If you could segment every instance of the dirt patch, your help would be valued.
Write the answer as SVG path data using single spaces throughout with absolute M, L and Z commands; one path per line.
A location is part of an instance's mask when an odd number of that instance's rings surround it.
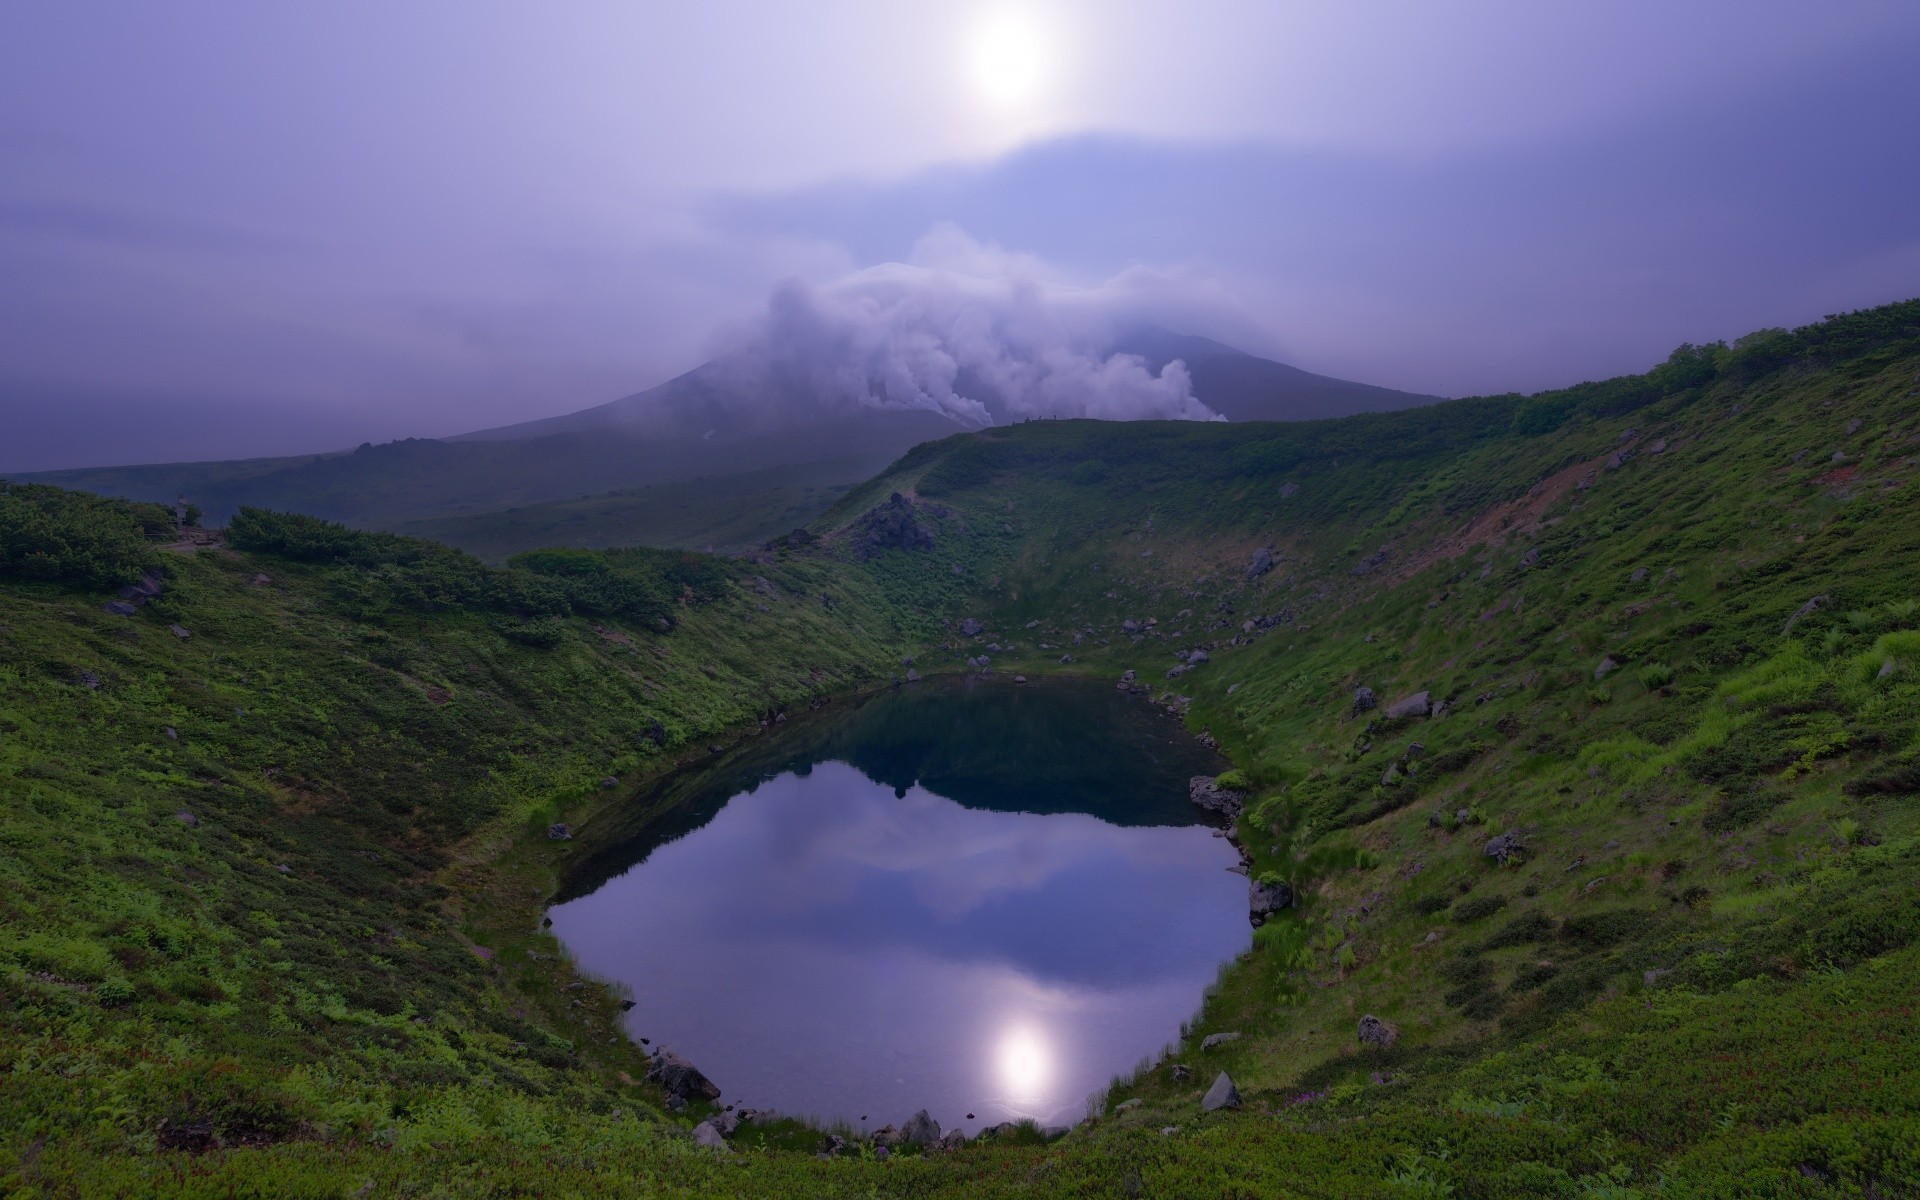
M 1493 505 L 1456 530 L 1398 563 L 1393 572 L 1393 581 L 1398 582 L 1410 577 L 1439 561 L 1459 557 L 1482 545 L 1502 545 L 1509 535 L 1537 533 L 1545 524 L 1544 515 L 1555 503 L 1585 480 L 1596 478 L 1613 452 L 1605 456 L 1570 466 L 1536 483 L 1522 496 Z

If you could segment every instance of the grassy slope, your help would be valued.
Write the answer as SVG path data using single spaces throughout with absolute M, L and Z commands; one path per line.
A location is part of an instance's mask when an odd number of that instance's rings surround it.
M 789 465 L 735 475 L 717 475 L 499 511 L 391 523 L 393 532 L 443 541 L 496 563 L 525 550 L 550 546 L 609 547 L 643 545 L 740 553 L 816 519 L 851 485 L 864 480 L 886 465 L 886 460 L 859 457 Z
M 1915 1075 L 1920 635 L 1912 606 L 1920 367 L 1909 311 L 1758 370 L 1642 393 L 1489 400 L 1296 428 L 1031 424 L 923 447 L 821 521 L 827 549 L 783 555 L 776 614 L 746 594 L 686 619 L 653 663 L 575 625 L 560 651 L 520 650 L 453 615 L 371 632 L 331 614 L 299 572 L 203 555 L 160 613 L 118 623 L 69 593 L 6 587 L 6 704 L 7 1153 L 53 1194 L 543 1194 L 1897 1195 L 1920 1189 L 1920 1081 Z M 694 1152 L 618 1074 L 632 1053 L 610 1035 L 611 997 L 574 991 L 530 920 L 559 848 L 515 831 L 593 808 L 599 773 L 639 774 L 627 704 L 654 704 L 688 738 L 752 716 L 764 674 L 786 700 L 875 678 L 904 643 L 927 641 L 922 670 L 1001 644 L 999 670 L 1137 671 L 1221 740 L 1255 787 L 1240 839 L 1305 898 L 1225 974 L 1185 1049 L 1194 1084 L 1154 1067 L 1112 1091 L 1144 1102 L 1045 1149 L 999 1146 L 888 1164 Z M 915 497 L 934 548 L 859 556 L 870 507 L 896 489 Z M 1362 683 L 1387 702 L 1420 688 L 1451 702 L 1443 718 L 1394 726 L 1349 704 Z M 193 1157 L 153 1149 L 178 1118 L 214 1122 L 230 1148 Z M 1200 1115 L 1196 1094 L 1224 1066 L 1250 1101 L 1240 1114 Z M 1401 1041 L 1384 1054 L 1354 1043 L 1360 1012 L 1396 1021 Z M 1211 645 L 1212 662 L 1167 684 L 1174 648 Z M 1511 830 L 1529 849 L 1500 866 L 1481 847 Z M 1243 567 L 1260 544 L 1283 561 L 1253 582 Z M 487 965 L 459 946 L 460 926 L 498 951 Z M 1197 1037 L 1224 1028 L 1247 1036 L 1203 1056 Z M 790 599 L 825 587 L 845 598 L 835 611 Z M 211 818 L 190 832 L 167 815 L 184 804 Z M 952 632 L 961 615 L 989 623 L 977 640 Z M 1119 622 L 1156 618 L 1136 644 Z M 178 643 L 159 620 L 196 627 Z

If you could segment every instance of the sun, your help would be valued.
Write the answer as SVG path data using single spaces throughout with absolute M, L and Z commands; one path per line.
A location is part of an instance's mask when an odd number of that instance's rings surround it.
M 967 41 L 967 70 L 969 79 L 979 98 L 989 105 L 1007 110 L 1032 102 L 1046 85 L 1051 56 L 1046 32 L 1032 14 L 1013 8 L 985 14 L 977 23 Z

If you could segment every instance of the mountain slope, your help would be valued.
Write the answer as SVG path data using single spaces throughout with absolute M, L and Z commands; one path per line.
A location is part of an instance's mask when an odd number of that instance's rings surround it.
M 1714 347 L 1686 347 L 1650 374 L 1548 393 L 1285 426 L 1036 422 L 923 445 L 752 563 L 622 554 L 539 556 L 498 573 L 425 544 L 250 517 L 229 545 L 182 558 L 142 541 L 155 514 L 56 493 L 0 494 L 0 771 L 7 784 L 0 897 L 0 1179 L 28 1194 L 514 1194 L 784 1196 L 1896 1196 L 1920 1191 L 1920 891 L 1920 478 L 1920 301 Z M 1015 1138 L 936 1155 L 814 1157 L 822 1137 L 788 1123 L 747 1127 L 730 1155 L 695 1148 L 617 1036 L 618 998 L 571 973 L 537 919 L 565 864 L 592 858 L 594 828 L 638 822 L 629 788 L 710 741 L 752 740 L 760 722 L 884 682 L 907 651 L 923 671 L 1082 672 L 1118 682 L 1222 743 L 1251 881 L 1291 890 L 1166 1059 L 1115 1085 L 1094 1119 L 1049 1146 Z M 101 581 L 163 565 L 168 589 L 128 618 L 101 611 Z M 1220 1069 L 1239 1085 L 1240 1111 L 1203 1112 L 1199 1097 Z

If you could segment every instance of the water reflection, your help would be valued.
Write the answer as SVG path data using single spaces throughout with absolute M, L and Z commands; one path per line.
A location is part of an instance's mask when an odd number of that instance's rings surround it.
M 844 761 L 791 764 L 720 803 L 703 826 L 666 844 L 645 846 L 643 861 L 615 874 L 607 854 L 594 860 L 604 884 L 553 909 L 555 930 L 587 969 L 632 986 L 629 1030 L 684 1053 L 723 1088 L 729 1101 L 870 1124 L 897 1123 L 924 1105 L 947 1127 L 1030 1117 L 1052 1125 L 1078 1119 L 1088 1094 L 1166 1042 L 1193 1012 L 1219 965 L 1246 946 L 1245 881 L 1225 870 L 1236 860 L 1229 846 L 1197 824 L 1166 778 L 1195 764 L 1192 750 L 1169 749 L 1156 730 L 1157 782 L 1157 810 L 1170 824 L 1119 826 L 1083 812 L 1010 812 L 968 807 L 890 772 L 884 783 Z M 1140 747 L 1110 731 L 1089 730 L 1075 757 L 1098 756 L 1102 781 Z M 1148 814 L 1139 795 L 1112 797 L 1137 818 Z M 944 740 L 964 740 L 964 730 L 947 719 Z M 1061 787 L 1072 787 L 1063 763 L 1050 764 Z M 1104 797 L 1079 792 L 1079 802 L 1098 809 Z M 948 744 L 939 752 L 951 761 L 967 750 Z

